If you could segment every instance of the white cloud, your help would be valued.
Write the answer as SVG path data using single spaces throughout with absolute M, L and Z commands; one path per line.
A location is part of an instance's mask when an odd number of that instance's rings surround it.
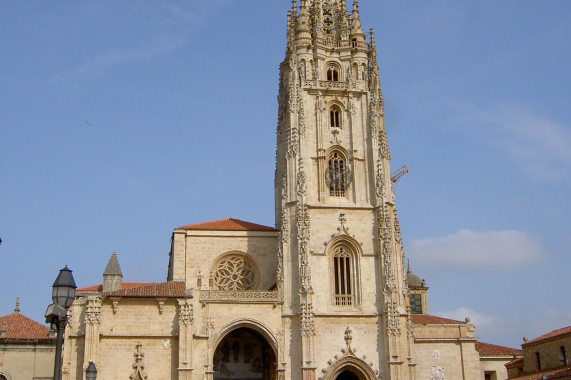
M 465 307 L 460 307 L 455 310 L 450 311 L 436 312 L 435 314 L 443 317 L 457 320 L 464 321 L 466 317 L 470 318 L 470 323 L 474 325 L 479 329 L 487 330 L 488 329 L 493 328 L 499 323 L 500 319 L 499 317 L 487 315 L 477 312 L 472 309 Z
M 516 106 L 508 106 L 493 110 L 483 111 L 477 111 L 470 116 L 475 121 L 487 124 L 489 128 L 488 135 L 493 139 L 488 139 L 499 151 L 508 155 L 519 167 L 525 173 L 533 180 L 557 183 L 568 183 L 571 179 L 571 127 L 549 119 L 532 114 L 526 109 Z
M 456 233 L 444 237 L 428 238 L 413 240 L 408 250 L 410 256 L 428 266 L 468 267 L 475 268 L 506 270 L 533 262 L 545 256 L 546 252 L 534 236 L 524 231 L 494 231 L 480 232 L 468 230 L 461 230 Z

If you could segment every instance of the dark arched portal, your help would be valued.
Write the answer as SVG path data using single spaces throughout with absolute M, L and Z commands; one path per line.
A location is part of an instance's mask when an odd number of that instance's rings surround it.
M 358 376 L 352 372 L 348 370 L 345 370 L 339 374 L 335 379 L 336 380 L 360 380 Z
M 227 334 L 219 343 L 215 351 L 213 360 L 214 374 L 214 380 L 230 379 L 251 380 L 271 380 L 275 379 L 276 365 L 276 358 L 273 350 L 264 337 L 254 330 L 247 328 L 239 328 Z

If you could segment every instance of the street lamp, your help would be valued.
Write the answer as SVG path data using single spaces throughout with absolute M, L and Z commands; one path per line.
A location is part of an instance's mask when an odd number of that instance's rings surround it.
M 72 271 L 65 266 L 59 273 L 53 285 L 52 294 L 52 299 L 54 303 L 48 306 L 45 316 L 46 322 L 56 326 L 57 330 L 56 349 L 54 369 L 54 380 L 61 380 L 62 354 L 62 349 L 65 326 L 67 321 L 67 310 L 71 305 L 75 297 L 76 284 L 73 278 Z
M 96 380 L 97 374 L 97 370 L 94 363 L 91 360 L 86 370 L 86 380 Z

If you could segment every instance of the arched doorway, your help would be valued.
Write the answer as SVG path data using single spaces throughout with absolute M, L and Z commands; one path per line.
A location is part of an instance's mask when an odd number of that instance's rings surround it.
M 214 380 L 230 379 L 251 380 L 270 380 L 275 378 L 276 364 L 276 360 L 274 351 L 267 341 L 261 334 L 254 330 L 246 327 L 241 327 L 230 332 L 222 339 L 216 348 L 213 359 Z
M 336 380 L 360 380 L 359 376 L 349 370 L 345 370 L 339 374 L 335 379 Z

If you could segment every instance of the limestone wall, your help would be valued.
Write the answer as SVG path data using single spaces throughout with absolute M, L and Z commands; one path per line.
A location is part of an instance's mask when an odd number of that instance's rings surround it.
M 4 343 L 0 344 L 0 374 L 4 375 L 11 380 L 26 380 L 43 378 L 50 379 L 53 377 L 55 349 L 55 342 L 46 344 L 29 342 L 31 343 Z

